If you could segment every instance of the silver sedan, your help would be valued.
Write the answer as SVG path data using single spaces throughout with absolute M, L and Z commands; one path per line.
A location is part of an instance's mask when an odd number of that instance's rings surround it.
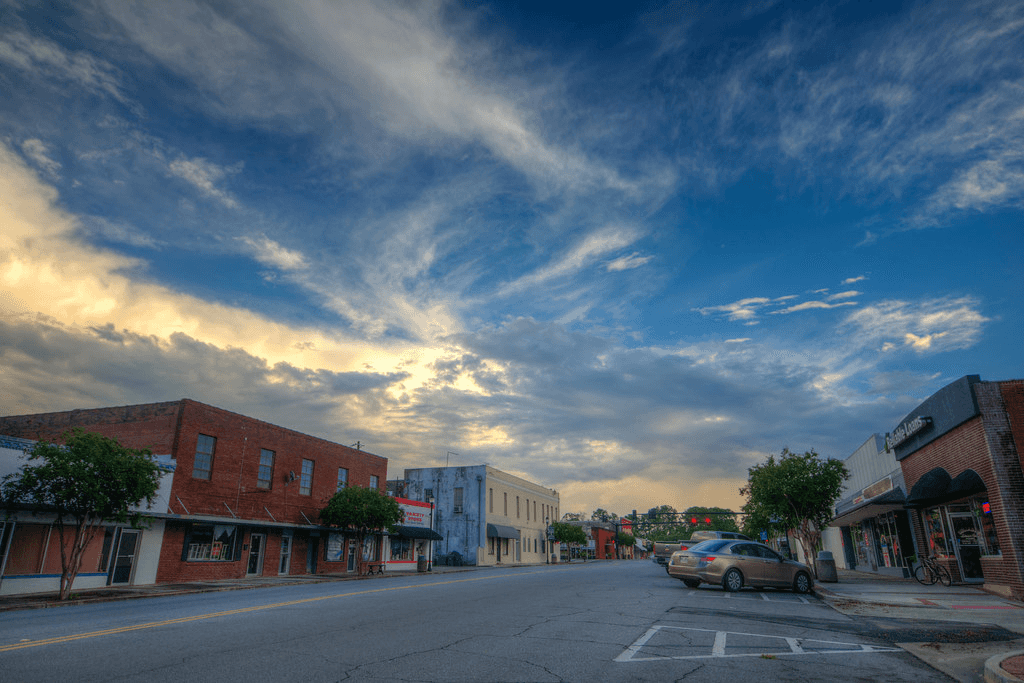
M 669 575 L 682 581 L 692 589 L 703 583 L 720 585 L 727 591 L 737 591 L 744 586 L 761 587 L 789 588 L 799 593 L 809 593 L 813 587 L 812 573 L 807 565 L 784 558 L 768 546 L 750 541 L 722 540 L 709 540 L 698 544 L 687 550 L 675 552 L 671 557 L 667 567 Z

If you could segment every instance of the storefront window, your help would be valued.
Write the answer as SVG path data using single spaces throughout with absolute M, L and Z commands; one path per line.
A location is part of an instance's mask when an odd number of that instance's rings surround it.
M 982 553 L 985 555 L 1001 555 L 1001 550 L 992 514 L 985 511 L 987 504 L 987 499 L 980 498 L 976 498 L 971 501 L 972 512 L 980 522 L 983 540 L 984 540 Z
M 895 518 L 893 512 L 889 512 L 876 518 L 879 542 L 877 547 L 878 565 L 884 567 L 903 567 L 904 565 Z
M 940 508 L 928 508 L 923 513 L 923 519 L 928 547 L 929 555 L 939 557 L 947 557 L 949 553 L 947 541 L 947 536 L 943 522 Z
M 194 525 L 188 540 L 188 561 L 233 561 L 237 539 L 236 527 L 232 525 Z
M 390 540 L 390 559 L 394 561 L 399 560 L 409 560 L 413 559 L 411 554 L 412 552 L 412 542 L 408 539 L 392 536 Z

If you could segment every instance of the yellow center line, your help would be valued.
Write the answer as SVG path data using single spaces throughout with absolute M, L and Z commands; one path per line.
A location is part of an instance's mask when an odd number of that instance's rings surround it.
M 130 632 L 221 617 L 273 609 L 339 598 L 378 593 L 486 580 L 536 573 L 539 571 L 532 571 L 521 573 L 496 575 L 443 581 L 421 584 L 364 590 L 269 604 L 153 622 L 43 639 L 0 646 L 0 652 L 7 652 L 22 649 Z

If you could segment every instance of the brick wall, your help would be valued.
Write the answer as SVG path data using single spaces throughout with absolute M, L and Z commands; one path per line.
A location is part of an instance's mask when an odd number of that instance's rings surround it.
M 1008 418 L 998 383 L 983 382 L 973 386 L 982 414 L 966 422 L 923 447 L 900 462 L 908 492 L 922 475 L 936 467 L 942 467 L 954 478 L 967 469 L 973 469 L 985 483 L 1002 555 L 981 557 L 985 583 L 1003 587 L 1012 595 L 1024 595 L 1024 580 L 1021 569 L 1024 564 L 1024 557 L 1018 536 L 1024 522 L 1024 475 L 1021 471 L 1020 460 L 1009 426 Z M 910 515 L 918 543 L 918 555 L 928 554 L 923 545 L 924 526 L 919 512 Z M 959 571 L 952 557 L 947 565 L 955 579 L 959 579 Z
M 367 487 L 374 475 L 382 488 L 386 480 L 388 459 L 188 399 L 171 402 L 0 418 L 0 434 L 32 439 L 55 439 L 69 428 L 77 427 L 107 435 L 132 448 L 148 447 L 156 453 L 173 455 L 177 464 L 170 501 L 170 514 L 199 515 L 261 523 L 272 522 L 293 524 L 302 527 L 318 523 L 318 512 L 337 489 L 338 468 L 348 468 L 348 485 Z M 168 520 L 157 573 L 157 582 L 208 580 L 245 576 L 252 525 L 239 526 L 240 542 L 246 546 L 237 562 L 183 562 L 181 558 L 188 522 Z M 193 467 L 199 434 L 217 439 L 209 480 L 193 477 Z M 264 555 L 264 574 L 276 574 L 280 557 L 280 528 L 266 527 L 267 545 Z M 305 573 L 307 549 L 310 541 L 308 532 L 296 530 L 293 542 L 290 573 Z M 257 486 L 261 448 L 275 452 L 270 488 Z M 303 459 L 314 461 L 311 492 L 307 495 L 300 492 Z M 331 563 L 328 569 L 323 560 L 324 539 L 318 545 L 318 569 L 337 571 L 344 563 Z M 295 481 L 285 481 L 291 471 L 296 475 Z
M 31 415 L 0 417 L 0 434 L 35 440 L 58 441 L 62 433 L 76 427 L 117 439 L 122 445 L 132 448 L 148 448 L 156 454 L 172 454 L 174 447 L 174 436 L 179 415 L 183 401 L 57 412 Z

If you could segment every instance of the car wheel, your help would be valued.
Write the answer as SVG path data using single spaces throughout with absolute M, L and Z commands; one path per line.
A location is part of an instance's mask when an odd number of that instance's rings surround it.
M 793 588 L 794 592 L 804 594 L 810 592 L 812 583 L 808 574 L 804 572 L 798 572 L 794 579 Z
M 696 579 L 682 579 L 685 585 L 690 588 L 696 588 L 700 586 L 701 581 Z
M 725 591 L 734 592 L 740 590 L 743 585 L 743 577 L 740 571 L 734 568 L 726 573 L 723 578 L 723 587 Z

